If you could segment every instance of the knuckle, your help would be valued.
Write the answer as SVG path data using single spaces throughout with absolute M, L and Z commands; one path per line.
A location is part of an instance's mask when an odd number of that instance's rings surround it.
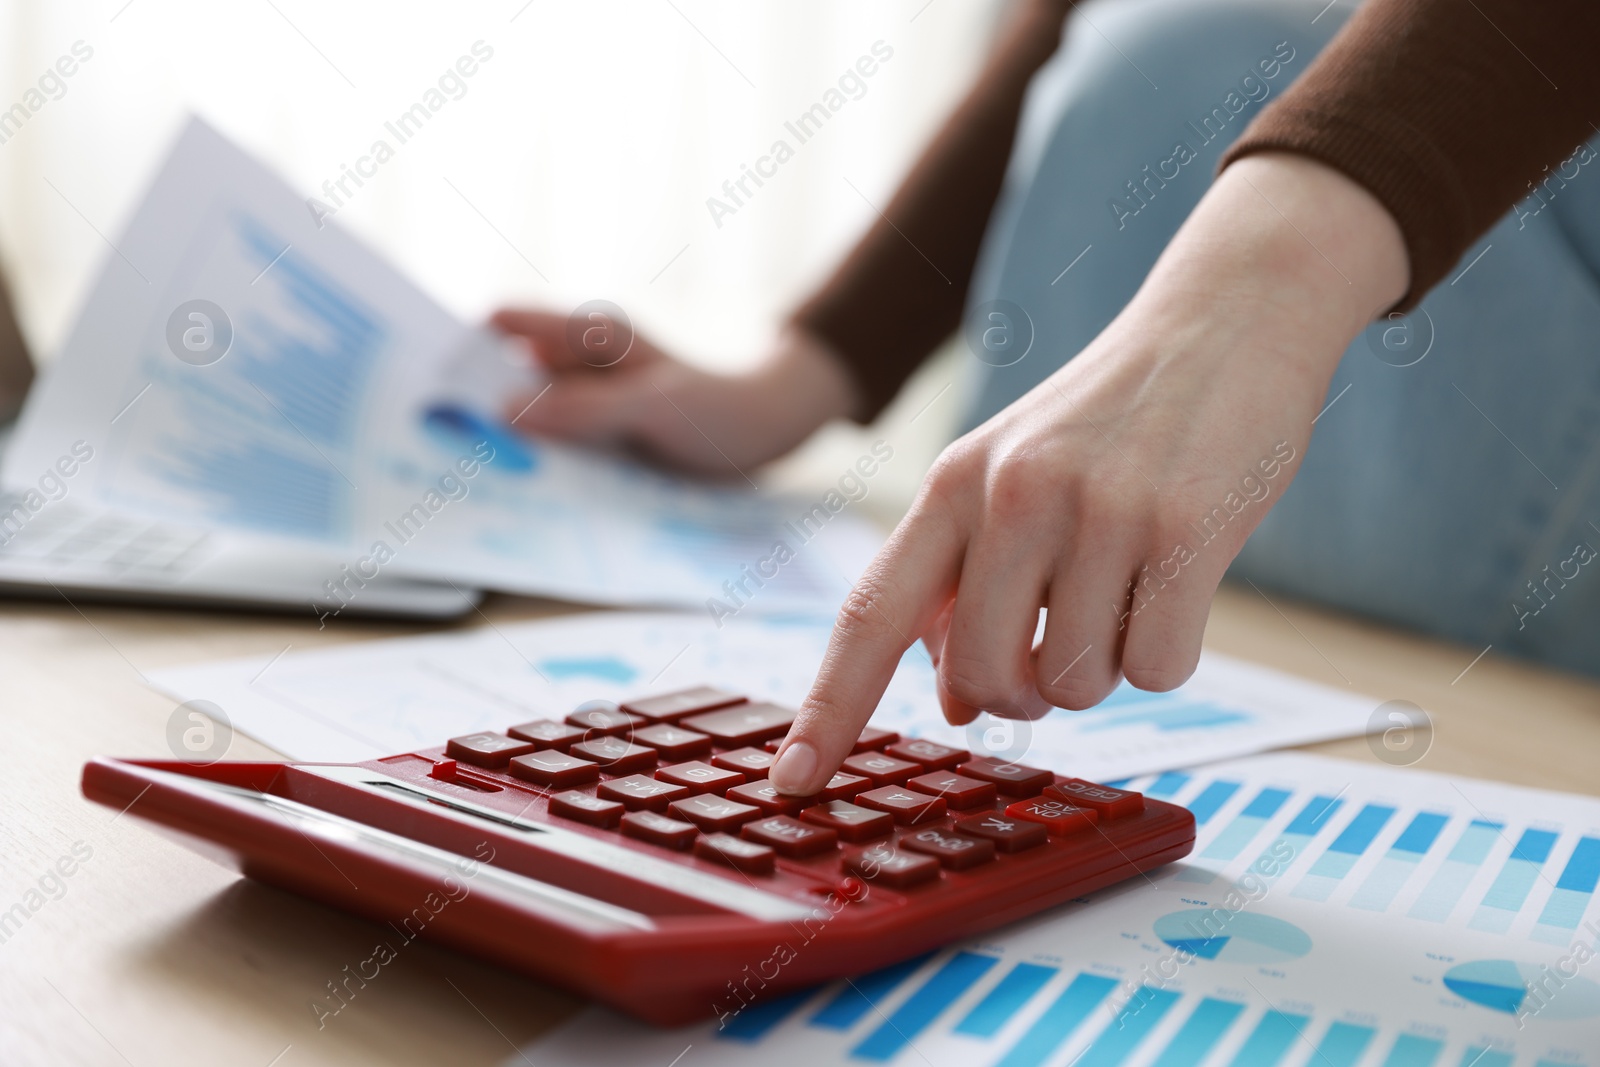
M 1069 710 L 1080 711 L 1093 707 L 1107 697 L 1115 686 L 1114 681 L 1084 676 L 1062 676 L 1040 682 L 1037 688 L 1041 697 L 1053 706 Z
M 1010 452 L 996 457 L 989 470 L 986 489 L 988 510 L 1003 516 L 1016 515 L 1032 510 L 1037 507 L 1041 491 L 1049 482 L 1039 460 L 1025 452 Z
M 842 638 L 856 642 L 881 642 L 890 636 L 891 626 L 880 604 L 886 598 L 886 591 L 881 582 L 869 577 L 863 577 L 843 599 L 835 619 L 835 629 Z
M 1156 692 L 1166 692 L 1177 688 L 1187 680 L 1193 672 L 1193 666 L 1186 667 L 1170 664 L 1138 664 L 1124 662 L 1122 672 L 1131 685 L 1141 690 Z
M 946 691 L 958 701 L 987 710 L 1004 710 L 1019 704 L 1017 685 L 991 664 L 970 655 L 951 655 L 948 651 L 939 664 Z

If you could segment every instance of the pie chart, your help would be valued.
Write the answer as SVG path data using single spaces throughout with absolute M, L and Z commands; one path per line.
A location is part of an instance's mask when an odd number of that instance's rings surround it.
M 1203 908 L 1168 913 L 1154 923 L 1155 934 L 1166 944 L 1200 958 L 1240 964 L 1269 964 L 1303 957 L 1311 950 L 1312 940 L 1302 929 L 1286 921 L 1255 913 Z
M 1569 977 L 1556 967 L 1502 960 L 1482 960 L 1458 964 L 1447 971 L 1443 978 L 1445 986 L 1462 999 L 1494 1011 L 1540 1019 L 1579 1019 L 1600 1015 L 1600 984 L 1575 974 Z

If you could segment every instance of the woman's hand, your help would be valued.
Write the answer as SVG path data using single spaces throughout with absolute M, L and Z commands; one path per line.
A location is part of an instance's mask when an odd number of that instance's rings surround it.
M 814 794 L 848 753 L 910 643 L 921 637 L 936 667 L 939 695 L 947 720 L 968 723 L 983 709 L 1004 717 L 1038 717 L 1054 707 L 1084 709 L 1103 699 L 1123 677 L 1141 689 L 1167 691 L 1186 681 L 1196 665 L 1210 601 L 1228 564 L 1294 475 L 1339 358 L 1363 325 L 1404 293 L 1407 267 L 1398 225 L 1367 191 L 1329 168 L 1298 156 L 1247 157 L 1225 171 L 1169 246 L 1134 300 L 1092 344 L 1016 403 L 945 450 L 909 512 L 841 608 L 818 678 L 769 775 L 786 794 Z M 1040 607 L 1049 609 L 1041 645 L 1033 644 Z
M 703 474 L 731 476 L 790 451 L 826 420 L 850 415 L 858 403 L 852 378 L 839 358 L 821 341 L 793 328 L 781 337 L 767 359 L 750 371 L 731 375 L 709 373 L 678 361 L 642 337 L 634 337 L 625 355 L 615 362 L 569 347 L 567 317 L 547 312 L 509 309 L 496 312 L 490 323 L 506 334 L 521 338 L 552 378 L 546 392 L 512 399 L 506 413 L 520 430 L 586 443 L 629 445 L 664 463 Z

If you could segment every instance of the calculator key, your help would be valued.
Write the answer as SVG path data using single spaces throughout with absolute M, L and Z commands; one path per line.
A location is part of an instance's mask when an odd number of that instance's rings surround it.
M 846 855 L 843 861 L 844 868 L 871 883 L 881 883 L 892 888 L 907 888 L 937 878 L 940 866 L 938 861 L 930 856 L 894 848 L 885 842 Z
M 600 735 L 604 736 L 625 734 L 636 725 L 644 725 L 644 720 L 620 710 L 614 703 L 607 701 L 590 701 L 580 706 L 565 718 L 567 723 L 585 730 L 592 736 Z
M 817 796 L 824 801 L 848 799 L 875 785 L 870 779 L 858 775 L 841 772 L 834 773 Z
M 933 797 L 901 786 L 886 786 L 862 793 L 855 799 L 858 804 L 889 813 L 900 825 L 915 825 L 939 819 L 946 814 L 946 801 L 941 797 Z
M 992 783 L 969 778 L 951 771 L 937 771 L 913 778 L 906 784 L 920 792 L 943 797 L 950 809 L 963 810 L 993 804 L 996 797 L 996 786 Z
M 746 746 L 720 753 L 712 757 L 711 762 L 713 766 L 740 772 L 748 778 L 765 778 L 774 760 L 773 755 L 753 747 Z
M 833 830 L 817 825 L 804 823 L 780 814 L 744 824 L 740 832 L 742 838 L 768 846 L 784 856 L 795 858 L 809 856 L 834 849 L 837 843 L 837 835 Z
M 793 722 L 797 713 L 793 710 L 765 702 L 741 704 L 684 719 L 682 726 L 711 735 L 719 746 L 740 747 L 784 734 Z
M 545 719 L 520 724 L 510 727 L 506 732 L 512 737 L 533 743 L 538 751 L 552 748 L 564 750 L 574 742 L 582 740 L 585 734 L 584 730 L 570 725 L 553 720 Z
M 866 777 L 875 785 L 899 784 L 922 772 L 923 768 L 919 764 L 899 759 L 877 752 L 864 752 L 847 757 L 842 764 L 842 768 L 849 773 Z
M 657 724 L 634 730 L 631 739 L 636 743 L 654 748 L 662 759 L 677 761 L 693 759 L 708 755 L 712 748 L 712 739 L 706 735 L 668 724 Z
M 599 827 L 612 828 L 617 826 L 626 807 L 621 802 L 599 798 L 576 790 L 551 795 L 549 803 L 549 813 Z
M 991 840 L 1001 853 L 1013 853 L 1023 851 L 1044 844 L 1049 836 L 1047 829 L 1041 824 L 1016 818 L 1000 813 L 993 813 L 960 820 L 954 824 L 955 830 L 963 835 Z
M 447 755 L 459 761 L 487 768 L 504 767 L 511 758 L 535 751 L 537 745 L 530 741 L 516 739 L 492 732 L 482 732 L 449 739 L 447 746 Z
M 817 797 L 797 797 L 779 793 L 776 789 L 765 781 L 756 781 L 733 787 L 724 794 L 727 799 L 756 806 L 765 814 L 772 815 L 784 814 L 792 815 L 817 802 Z
M 868 726 L 860 734 L 852 749 L 852 754 L 879 749 L 898 740 L 900 735 L 896 732 Z
M 635 774 L 602 782 L 597 789 L 597 794 L 603 798 L 620 802 L 630 810 L 646 809 L 663 812 L 670 803 L 691 795 L 687 787 L 654 779 L 641 774 Z
M 680 819 L 692 823 L 707 833 L 735 831 L 742 824 L 761 815 L 761 810 L 756 806 L 713 796 L 701 795 L 674 801 L 668 806 L 668 813 Z
M 564 789 L 598 779 L 600 768 L 595 763 L 571 755 L 549 750 L 515 757 L 510 762 L 509 769 L 513 775 L 546 787 Z
M 725 833 L 714 833 L 698 839 L 694 845 L 694 854 L 702 858 L 720 862 L 746 873 L 757 874 L 772 874 L 775 864 L 774 850 L 764 845 L 738 838 Z
M 1078 779 L 1067 779 L 1045 788 L 1043 795 L 1095 810 L 1102 820 L 1120 818 L 1142 812 L 1145 806 L 1143 794 L 1115 788 Z
M 604 773 L 619 775 L 626 775 L 653 770 L 658 762 L 656 750 L 647 746 L 634 744 L 622 737 L 600 736 L 573 744 L 568 750 L 571 754 L 598 764 Z
M 990 839 L 968 837 L 950 832 L 929 828 L 901 837 L 898 843 L 900 848 L 922 853 L 935 857 L 946 869 L 963 870 L 978 866 L 994 859 L 996 852 L 995 843 Z
M 687 849 L 699 834 L 695 826 L 651 811 L 633 811 L 621 817 L 621 829 L 624 834 L 665 847 L 680 850 Z
M 745 702 L 746 698 L 742 695 L 707 686 L 699 686 L 679 691 L 625 702 L 621 706 L 621 710 L 651 722 L 676 720 L 688 715 L 709 711 Z
M 926 771 L 948 770 L 969 759 L 970 752 L 920 739 L 907 739 L 888 746 L 884 749 L 885 755 L 919 764 Z
M 1024 766 L 988 757 L 984 757 L 964 763 L 957 769 L 965 776 L 994 783 L 1001 794 L 1018 797 L 1029 797 L 1037 795 L 1045 786 L 1052 784 L 1054 777 L 1049 771 Z
M 729 788 L 743 783 L 745 779 L 743 774 L 721 768 L 699 761 L 691 761 L 657 769 L 654 775 L 657 779 L 685 787 L 693 793 L 721 793 Z
M 849 842 L 858 842 L 885 835 L 893 829 L 893 818 L 889 813 L 864 807 L 842 800 L 835 800 L 804 809 L 800 816 L 801 820 L 831 829 L 843 840 Z
M 1038 797 L 1013 803 L 1006 808 L 1006 813 L 1011 816 L 1044 825 L 1050 834 L 1060 836 L 1083 831 L 1092 827 L 1097 820 L 1096 813 L 1092 810 L 1046 797 Z

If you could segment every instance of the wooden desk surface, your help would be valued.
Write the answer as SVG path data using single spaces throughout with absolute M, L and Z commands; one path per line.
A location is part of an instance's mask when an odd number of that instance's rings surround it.
M 186 613 L 87 605 L 5 603 L 0 606 L 0 704 L 6 748 L 0 787 L 0 914 L 20 900 L 79 841 L 93 853 L 0 947 L 0 1048 L 18 1062 L 154 1065 L 216 1064 L 244 1065 L 497 1063 L 576 1006 L 574 999 L 537 983 L 420 943 L 410 945 L 321 1030 L 309 1004 L 343 968 L 369 957 L 382 928 L 242 879 L 79 797 L 80 765 L 94 754 L 166 756 L 165 725 L 173 703 L 142 685 L 139 671 L 206 659 L 275 652 L 291 641 L 298 649 L 418 632 L 421 626 L 349 622 L 319 633 L 303 619 Z M 1208 647 L 1374 697 L 1411 700 L 1433 714 L 1436 736 L 1421 768 L 1565 790 L 1600 793 L 1593 755 L 1600 750 L 1600 685 L 1487 655 L 1463 673 L 1479 650 L 1434 642 L 1278 601 L 1273 606 L 1250 590 L 1225 589 L 1218 598 L 1207 634 Z M 546 615 L 558 609 L 536 601 L 497 599 L 484 609 L 496 623 Z M 1311 750 L 1358 760 L 1374 760 L 1364 738 L 1310 746 Z M 230 757 L 271 758 L 270 750 L 237 736 Z

